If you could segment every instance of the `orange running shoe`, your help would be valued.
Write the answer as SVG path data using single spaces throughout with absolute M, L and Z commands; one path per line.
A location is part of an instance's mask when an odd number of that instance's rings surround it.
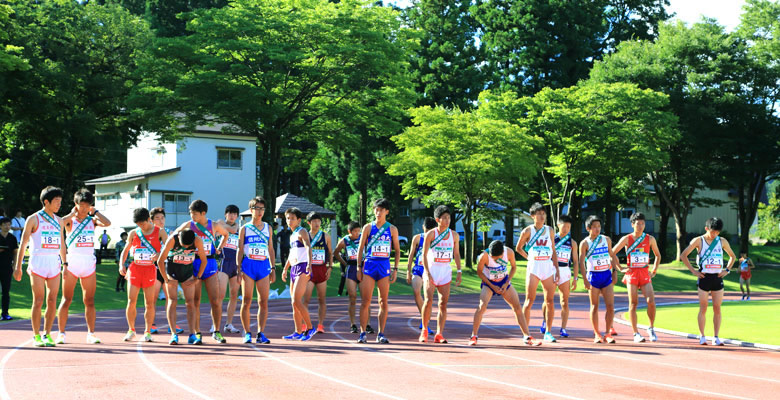
M 610 331 L 609 334 L 613 336 L 618 336 L 618 334 L 614 327 L 615 326 L 612 326 Z
M 594 344 L 599 344 L 604 343 L 602 336 L 598 335 L 597 334 L 594 338 Z
M 441 343 L 445 344 L 448 343 L 446 339 L 444 338 L 442 334 L 438 333 L 437 333 L 434 338 L 434 343 Z
M 424 343 L 428 341 L 428 336 L 427 329 L 423 328 L 421 332 L 418 340 L 420 341 L 418 342 Z
M 324 328 L 325 327 L 321 324 L 318 324 L 317 328 L 316 333 L 325 333 Z
M 468 344 L 470 346 L 476 346 L 478 341 L 478 337 L 476 336 L 472 336 Z
M 607 335 L 606 335 L 605 339 L 607 343 L 611 344 L 615 344 L 616 342 L 616 341 L 612 336 L 611 334 Z

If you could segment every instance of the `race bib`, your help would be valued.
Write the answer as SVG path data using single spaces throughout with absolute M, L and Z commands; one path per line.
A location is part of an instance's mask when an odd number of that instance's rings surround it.
M 229 234 L 227 241 L 224 247 L 229 249 L 236 250 L 237 250 L 239 241 L 239 236 L 236 234 Z
M 357 248 L 349 247 L 346 248 L 347 251 L 348 259 L 352 261 L 353 260 L 357 260 L 358 250 Z
M 386 258 L 390 256 L 390 244 L 388 241 L 384 241 L 378 240 L 371 248 L 371 257 L 379 257 Z
M 153 259 L 154 253 L 148 249 L 139 247 L 140 248 L 135 248 L 133 256 L 133 262 L 137 265 L 153 265 Z
M 588 269 L 592 271 L 600 271 L 609 270 L 611 263 L 611 258 L 608 251 L 606 247 L 602 247 L 595 250 L 591 256 L 587 260 Z
M 41 231 L 41 247 L 44 249 L 59 249 L 61 244 L 61 239 L 60 232 L 56 231 Z
M 717 274 L 722 271 L 723 261 L 722 256 L 716 255 L 718 256 L 711 256 L 704 259 L 702 272 L 710 274 Z
M 94 248 L 94 231 L 85 231 L 78 235 L 75 239 L 75 246 L 79 248 Z
M 568 264 L 570 260 L 571 256 L 571 248 L 560 248 L 556 250 L 556 252 L 557 258 L 560 263 L 563 263 Z
M 449 264 L 451 261 L 453 253 L 453 249 L 450 247 L 437 247 L 432 250 L 434 254 L 434 262 L 439 263 L 444 263 Z
M 195 259 L 195 253 L 190 252 L 186 252 L 186 253 L 177 254 L 172 257 L 173 262 L 177 264 L 188 265 L 193 263 Z
M 201 237 L 203 244 L 204 251 L 207 256 L 212 254 L 212 242 L 210 239 L 203 237 Z
M 543 261 L 550 260 L 551 258 L 551 254 L 550 250 L 548 246 L 532 246 L 532 250 L 535 254 L 534 255 L 534 260 L 537 261 Z
M 325 249 L 312 249 L 312 264 L 315 265 L 324 265 L 325 263 L 326 254 Z
M 256 242 L 247 245 L 247 249 L 246 253 L 248 258 L 252 260 L 265 261 L 268 257 L 268 248 L 264 243 L 260 242 Z
M 646 267 L 649 263 L 649 254 L 642 251 L 635 251 L 630 254 L 630 268 L 642 268 Z

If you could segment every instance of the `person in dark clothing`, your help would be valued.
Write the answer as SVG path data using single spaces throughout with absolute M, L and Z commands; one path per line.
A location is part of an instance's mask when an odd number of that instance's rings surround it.
M 120 235 L 120 241 L 116 243 L 116 247 L 115 252 L 116 263 L 119 264 L 120 260 L 120 256 L 124 248 L 127 244 L 127 240 L 128 234 L 123 231 Z M 125 277 L 120 274 L 118 274 L 116 285 L 116 292 L 126 292 L 126 281 Z M 125 267 L 129 267 L 130 263 L 128 259 L 125 263 Z
M 14 265 L 18 249 L 18 244 L 15 236 L 10 233 L 11 225 L 11 219 L 4 217 L 0 217 L 0 285 L 2 288 L 2 320 L 12 320 L 13 318 L 9 315 L 10 297 L 10 292 L 12 277 L 15 269 Z
M 290 250 L 290 237 L 292 233 L 288 227 L 284 226 L 276 235 L 278 239 L 280 251 L 280 261 L 283 266 L 285 264 L 289 256 Z

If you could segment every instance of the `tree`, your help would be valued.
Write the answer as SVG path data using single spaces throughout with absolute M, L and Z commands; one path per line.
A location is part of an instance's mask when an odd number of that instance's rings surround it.
M 332 141 L 362 125 L 370 134 L 398 131 L 403 110 L 414 101 L 407 69 L 410 40 L 395 10 L 356 0 L 334 3 L 323 0 L 238 0 L 223 8 L 203 9 L 185 14 L 190 35 L 161 40 L 155 54 L 157 59 L 147 65 L 147 81 L 139 87 L 136 99 L 150 110 L 147 114 L 148 127 L 169 136 L 188 131 L 198 124 L 221 124 L 224 131 L 236 131 L 257 136 L 263 194 L 273 209 L 282 167 L 279 162 L 285 149 L 298 142 Z
M 457 204 L 465 216 L 464 227 L 466 246 L 465 262 L 471 269 L 473 256 L 471 228 L 474 208 L 478 201 L 491 201 L 492 188 L 513 177 L 533 175 L 537 167 L 531 151 L 536 141 L 526 135 L 520 127 L 501 121 L 483 117 L 478 114 L 442 108 L 420 107 L 411 110 L 413 126 L 392 138 L 400 150 L 399 154 L 388 159 L 388 174 L 403 177 L 402 192 L 407 198 L 422 197 L 424 202 L 432 202 Z
M 756 234 L 761 238 L 776 243 L 780 243 L 780 186 L 776 183 L 773 188 L 768 187 L 768 204 L 759 204 L 758 211 L 758 224 L 756 230 Z

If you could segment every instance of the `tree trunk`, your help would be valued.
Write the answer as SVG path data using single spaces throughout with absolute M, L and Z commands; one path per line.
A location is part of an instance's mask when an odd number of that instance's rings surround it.
M 748 254 L 749 250 L 749 237 L 750 229 L 756 216 L 759 202 L 766 183 L 765 175 L 762 171 L 758 173 L 754 173 L 748 185 L 743 182 L 739 185 L 738 213 L 739 227 L 740 225 L 739 240 L 740 252 Z
M 582 228 L 581 213 L 580 213 L 582 206 L 582 193 L 575 190 L 571 198 L 571 205 L 568 214 L 572 218 L 571 235 L 573 239 L 579 242 L 582 238 Z
M 471 246 L 472 262 L 476 262 L 476 257 L 478 256 L 479 252 L 478 248 L 477 247 L 477 231 L 478 223 L 476 219 L 474 219 L 472 227 L 472 242 Z
M 261 154 L 260 161 L 262 181 L 262 195 L 267 204 L 267 209 L 272 211 L 265 213 L 264 220 L 272 223 L 275 217 L 276 203 L 276 198 L 279 193 L 279 183 L 281 167 L 279 162 L 281 155 L 281 142 L 278 136 L 270 134 L 261 141 Z M 279 211 L 284 213 L 284 210 Z
M 513 236 L 514 228 L 514 213 L 513 208 L 508 206 L 505 210 L 505 217 L 504 221 L 505 229 L 505 246 L 512 248 L 514 248 L 514 234 Z
M 471 236 L 472 213 L 471 204 L 466 202 L 465 207 L 465 219 L 463 224 L 464 230 L 464 241 L 465 245 L 464 247 L 465 253 L 466 267 L 473 270 L 471 255 L 472 255 L 471 248 L 472 237 Z
M 677 243 L 676 251 L 675 260 L 680 260 L 681 252 L 688 246 L 687 239 L 687 233 L 686 229 L 687 219 L 687 209 L 680 213 L 674 213 L 674 217 L 676 229 L 676 245 Z
M 602 234 L 611 237 L 613 232 L 614 213 L 612 209 L 612 182 L 610 181 L 606 186 L 605 190 L 604 201 L 604 224 L 602 227 Z
M 671 216 L 671 212 L 663 201 L 661 199 L 660 206 L 660 217 L 661 217 L 659 230 L 659 234 L 658 241 L 659 250 L 662 256 L 662 262 L 670 262 L 667 251 L 668 247 L 668 226 L 669 220 Z

